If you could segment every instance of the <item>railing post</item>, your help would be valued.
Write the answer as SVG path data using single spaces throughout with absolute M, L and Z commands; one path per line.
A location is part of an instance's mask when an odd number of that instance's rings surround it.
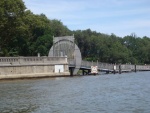
M 23 64 L 23 57 L 19 57 L 19 64 Z
M 41 58 L 43 59 L 43 63 L 47 62 L 47 58 L 48 57 L 44 56 Z

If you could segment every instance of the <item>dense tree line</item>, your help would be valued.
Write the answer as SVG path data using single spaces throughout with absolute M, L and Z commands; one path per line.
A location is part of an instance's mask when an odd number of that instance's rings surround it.
M 0 3 L 0 56 L 36 56 L 38 52 L 42 55 L 48 55 L 49 50 L 53 43 L 53 36 L 61 36 L 70 35 L 74 34 L 76 43 L 79 47 L 81 51 L 83 59 L 89 60 L 89 61 L 93 60 L 94 61 L 98 60 L 102 62 L 117 63 L 129 63 L 136 64 L 134 63 L 146 64 L 150 64 L 150 38 L 145 36 L 146 37 L 137 37 L 134 33 L 130 35 L 123 37 L 119 37 L 114 34 L 109 35 L 89 30 L 91 29 L 83 30 L 70 31 L 60 20 L 51 20 L 47 18 L 44 14 L 37 15 L 33 14 L 30 10 L 27 10 L 22 0 L 1 0 Z
M 134 32 L 130 35 L 123 37 L 119 37 L 114 34 L 109 35 L 95 32 L 96 31 L 92 31 L 89 29 L 82 31 L 81 30 L 73 31 L 75 35 L 76 41 L 81 51 L 83 58 L 87 60 L 92 60 L 94 61 L 98 60 L 102 62 L 117 63 L 123 63 L 142 64 L 150 64 L 150 38 L 145 36 L 141 38 L 136 36 Z

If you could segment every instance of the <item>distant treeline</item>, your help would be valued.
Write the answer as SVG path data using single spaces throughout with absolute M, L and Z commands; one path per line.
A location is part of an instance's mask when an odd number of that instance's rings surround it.
M 131 35 L 123 37 L 119 37 L 114 34 L 109 35 L 90 30 L 90 29 L 85 30 L 81 30 L 71 31 L 59 20 L 54 19 L 54 20 L 49 19 L 43 14 L 37 15 L 33 14 L 30 10 L 26 10 L 26 6 L 24 4 L 22 0 L 1 0 L 0 3 L 0 56 L 37 56 L 37 53 L 40 53 L 42 55 L 47 56 L 49 51 L 53 43 L 53 36 L 60 36 L 73 35 L 74 33 L 76 43 L 79 47 L 81 51 L 83 59 L 91 61 L 95 61 L 99 60 L 100 62 L 117 63 L 121 63 L 144 64 L 150 64 L 150 38 L 145 36 L 146 37 L 137 37 L 134 32 Z

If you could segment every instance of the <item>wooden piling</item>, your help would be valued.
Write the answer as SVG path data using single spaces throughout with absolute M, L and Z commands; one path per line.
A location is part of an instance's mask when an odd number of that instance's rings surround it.
M 84 75 L 84 69 L 82 69 L 82 75 Z
M 119 74 L 121 74 L 122 73 L 121 64 L 119 64 Z
M 134 68 L 135 66 L 135 73 L 137 71 L 136 66 L 135 64 Z

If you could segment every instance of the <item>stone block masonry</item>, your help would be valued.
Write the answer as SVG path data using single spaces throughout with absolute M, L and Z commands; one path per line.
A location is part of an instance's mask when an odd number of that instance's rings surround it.
M 45 57 L 0 57 L 0 79 L 8 79 L 23 78 L 44 77 L 48 77 L 65 76 L 70 76 L 68 65 L 67 58 L 65 57 L 47 57 L 43 56 Z M 59 69 L 60 66 L 63 69 Z M 57 70 L 62 70 L 60 71 L 55 71 Z

